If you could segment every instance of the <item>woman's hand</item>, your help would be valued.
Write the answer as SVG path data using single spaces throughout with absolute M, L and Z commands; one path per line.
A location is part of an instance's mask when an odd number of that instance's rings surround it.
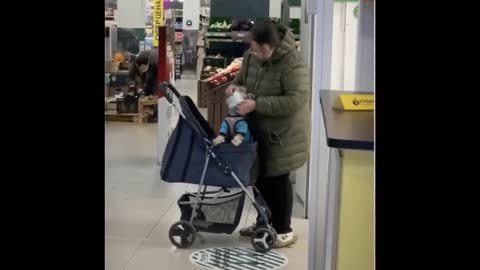
M 243 116 L 244 116 L 253 111 L 256 109 L 256 101 L 248 99 L 239 104 L 237 109 L 237 113 L 238 113 Z
M 225 91 L 226 96 L 228 97 L 232 96 L 234 92 L 238 89 L 238 86 L 231 84 L 230 84 Z

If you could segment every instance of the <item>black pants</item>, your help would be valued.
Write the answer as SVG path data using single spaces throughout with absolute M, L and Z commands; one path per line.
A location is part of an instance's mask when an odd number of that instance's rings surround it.
M 293 204 L 293 189 L 292 184 L 289 179 L 289 174 L 285 174 L 280 176 L 270 177 L 259 177 L 255 185 L 256 185 L 272 213 L 272 225 L 278 234 L 284 234 L 292 231 L 291 226 L 290 228 Z

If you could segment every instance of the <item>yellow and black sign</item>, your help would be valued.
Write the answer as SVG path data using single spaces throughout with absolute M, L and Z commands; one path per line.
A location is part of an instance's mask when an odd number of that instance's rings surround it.
M 153 16 L 153 47 L 158 47 L 159 43 L 159 27 L 164 25 L 164 0 L 154 0 L 153 3 L 153 9 L 154 7 Z
M 365 94 L 361 95 L 357 94 L 340 94 L 339 97 L 339 101 L 336 107 L 338 109 L 349 111 L 352 110 L 369 111 L 373 111 L 375 106 L 374 101 L 374 95 L 372 94 Z

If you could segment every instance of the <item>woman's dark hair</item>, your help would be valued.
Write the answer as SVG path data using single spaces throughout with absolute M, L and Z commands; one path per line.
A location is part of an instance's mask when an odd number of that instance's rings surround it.
M 280 42 L 280 36 L 279 34 L 277 25 L 272 22 L 268 21 L 266 22 L 261 22 L 255 23 L 251 31 L 251 39 L 256 42 L 260 45 L 267 44 L 273 46 L 277 46 Z
M 135 63 L 139 66 L 143 65 L 147 65 L 149 63 L 149 59 L 147 55 L 143 54 L 140 55 L 136 58 Z

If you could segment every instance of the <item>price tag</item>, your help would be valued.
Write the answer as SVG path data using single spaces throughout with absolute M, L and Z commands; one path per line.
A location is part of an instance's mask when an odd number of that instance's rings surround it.
M 374 96 L 372 93 L 371 95 L 367 94 L 360 95 L 356 94 L 340 94 L 338 98 L 338 101 L 335 107 L 337 109 L 348 111 L 373 111 L 375 106 L 374 100 Z

